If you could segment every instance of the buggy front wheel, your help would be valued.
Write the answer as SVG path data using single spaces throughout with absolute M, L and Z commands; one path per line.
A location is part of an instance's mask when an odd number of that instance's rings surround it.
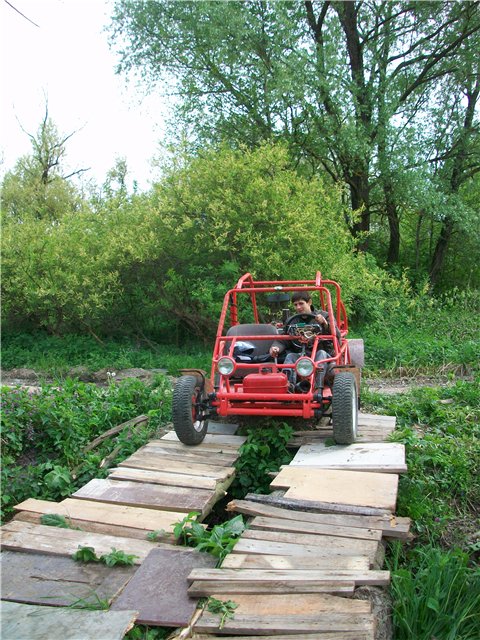
M 358 425 L 358 401 L 355 375 L 347 372 L 342 372 L 335 375 L 332 391 L 332 411 L 333 433 L 334 440 L 339 444 L 351 444 L 356 440 Z
M 172 407 L 174 429 L 180 441 L 185 444 L 190 445 L 200 444 L 204 440 L 208 426 L 208 422 L 204 416 L 204 409 L 202 406 L 203 395 L 202 390 L 197 380 L 194 376 L 182 376 L 176 383 L 173 394 Z

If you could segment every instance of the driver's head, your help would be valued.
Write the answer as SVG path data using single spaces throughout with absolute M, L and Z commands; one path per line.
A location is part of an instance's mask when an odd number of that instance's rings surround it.
M 298 291 L 293 293 L 291 300 L 297 314 L 301 314 L 312 313 L 313 309 L 311 296 L 309 291 Z

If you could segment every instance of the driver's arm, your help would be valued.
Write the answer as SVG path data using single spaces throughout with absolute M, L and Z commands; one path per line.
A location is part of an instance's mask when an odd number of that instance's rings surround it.
M 273 357 L 278 357 L 278 355 L 284 351 L 286 347 L 285 344 L 279 341 L 274 341 L 272 345 L 269 350 L 270 355 Z

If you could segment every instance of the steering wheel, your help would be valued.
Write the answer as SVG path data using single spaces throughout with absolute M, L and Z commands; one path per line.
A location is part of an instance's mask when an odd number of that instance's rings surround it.
M 316 314 L 312 313 L 300 313 L 292 316 L 286 321 L 284 330 L 287 335 L 296 336 L 302 336 L 304 340 L 298 342 L 294 340 L 291 341 L 296 348 L 302 349 L 314 336 L 322 333 L 321 325 L 317 323 L 309 323 L 305 326 L 299 326 L 299 320 L 302 319 L 309 318 L 307 320 L 316 319 Z

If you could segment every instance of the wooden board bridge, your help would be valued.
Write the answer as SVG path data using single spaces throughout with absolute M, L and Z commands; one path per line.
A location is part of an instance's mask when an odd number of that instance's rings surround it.
M 216 503 L 224 497 L 235 475 L 234 465 L 245 437 L 235 435 L 236 425 L 211 424 L 203 444 L 191 448 L 179 442 L 173 430 L 144 446 L 110 472 L 107 479 L 94 479 L 59 503 L 31 498 L 17 505 L 14 519 L 2 527 L 2 571 L 1 636 L 3 640 L 120 640 L 134 623 L 175 628 L 175 639 L 254 638 L 345 640 L 374 640 L 378 615 L 359 587 L 376 588 L 389 585 L 389 572 L 382 569 L 386 538 L 409 539 L 409 519 L 394 516 L 399 474 L 406 472 L 404 445 L 385 442 L 395 427 L 395 418 L 360 414 L 358 443 L 347 446 L 326 446 L 330 429 L 296 432 L 290 444 L 298 450 L 293 460 L 272 479 L 273 495 L 250 494 L 227 505 L 227 512 L 244 514 L 249 525 L 218 569 L 214 556 L 177 545 L 173 526 L 192 511 L 200 512 L 199 521 L 204 521 Z M 71 557 L 79 547 L 92 547 L 98 557 L 114 549 L 135 555 L 135 565 L 123 567 L 75 562 Z M 219 615 L 198 604 L 204 596 L 235 603 L 234 616 L 221 622 Z M 41 524 L 46 514 L 62 515 L 72 528 L 62 528 Z M 148 540 L 149 532 L 156 532 L 155 541 Z

